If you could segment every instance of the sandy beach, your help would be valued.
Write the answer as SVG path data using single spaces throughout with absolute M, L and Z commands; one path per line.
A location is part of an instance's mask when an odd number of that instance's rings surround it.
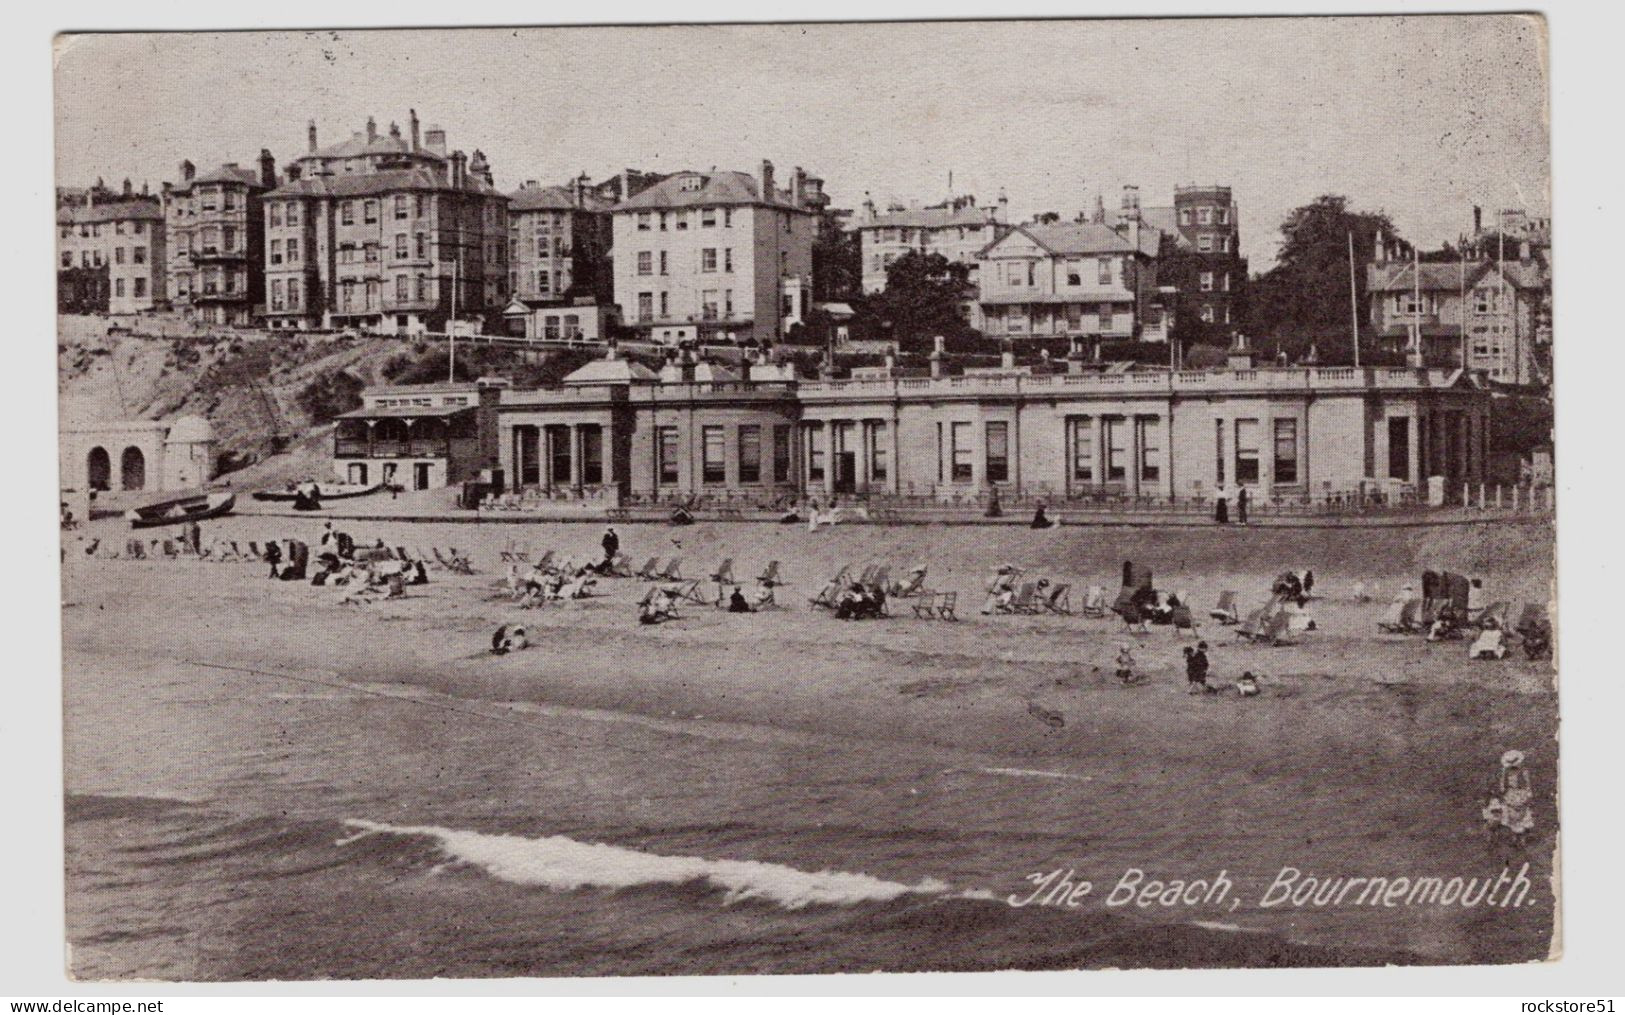
M 634 561 L 682 554 L 684 575 L 701 579 L 727 556 L 744 582 L 778 559 L 787 609 L 743 616 L 692 605 L 680 620 L 650 628 L 634 622 L 641 581 L 603 580 L 596 598 L 521 611 L 496 589 L 505 547 L 593 560 L 602 526 L 571 524 L 450 524 L 337 521 L 360 542 L 468 552 L 479 574 L 436 572 L 403 601 L 341 607 L 337 591 L 266 579 L 262 564 L 87 559 L 72 540 L 64 569 L 68 790 L 82 799 L 158 798 L 233 812 L 299 809 L 406 829 L 538 837 L 811 872 L 842 871 L 909 886 L 928 878 L 1000 912 L 997 929 L 933 923 L 934 949 L 897 952 L 887 968 L 1033 968 L 1073 965 L 1214 965 L 1311 962 L 1511 962 L 1544 958 L 1551 934 L 1557 703 L 1550 662 L 1468 662 L 1465 646 L 1376 633 L 1383 601 L 1427 566 L 1483 577 L 1493 600 L 1543 601 L 1549 596 L 1551 528 L 1539 523 L 1399 529 L 1255 530 L 1104 530 L 850 525 L 818 533 L 770 524 L 620 525 L 622 548 Z M 1129 636 L 1115 618 L 980 615 L 981 588 L 1001 561 L 1075 585 L 1114 586 L 1123 559 L 1149 564 L 1159 588 L 1189 590 L 1203 618 L 1224 589 L 1238 590 L 1243 608 L 1263 603 L 1275 572 L 1313 568 L 1317 630 L 1281 648 L 1238 643 L 1230 629 L 1204 622 L 1217 683 L 1251 669 L 1264 677 L 1259 698 L 1185 694 L 1179 637 L 1167 627 Z M 1491 876 L 1527 862 L 1535 889 L 1522 907 L 1260 905 L 1285 866 L 1316 877 Z M 904 601 L 883 621 L 844 623 L 806 602 L 838 565 L 928 566 L 928 586 L 960 592 L 960 623 L 915 620 Z M 759 953 L 720 945 L 712 963 L 679 956 L 575 960 L 542 947 L 523 973 L 872 969 L 861 952 L 780 946 Z M 1536 780 L 1538 837 L 1519 853 L 1486 843 L 1478 813 L 1498 756 L 1511 746 L 1525 751 Z M 1150 879 L 1231 879 L 1237 887 L 1225 904 L 1106 905 L 1107 894 L 1133 869 Z M 69 931 L 88 970 L 158 974 L 94 913 L 70 907 Z M 1042 914 L 1004 901 L 1033 892 L 1027 876 L 1063 867 L 1095 884 L 1083 906 Z M 323 520 L 239 516 L 205 524 L 205 539 L 317 538 Z M 548 779 L 492 770 L 540 751 L 569 754 L 569 788 L 539 809 L 527 796 Z M 441 837 L 436 865 L 533 886 L 536 879 Z M 320 968 L 246 962 L 245 920 L 232 920 L 240 947 L 186 971 L 208 977 Z M 492 628 L 521 620 L 537 645 L 504 658 L 486 653 Z M 208 704 L 208 720 L 180 720 L 181 711 L 118 707 L 146 694 Z M 691 919 L 737 923 L 752 904 L 688 900 Z M 413 962 L 378 965 L 359 953 L 344 975 L 427 975 Z M 753 834 L 683 840 L 684 822 L 748 824 Z M 1131 644 L 1143 681 L 1124 688 L 1110 672 L 1118 644 Z M 1019 947 L 1038 928 L 1091 941 L 1089 948 Z M 358 723 L 322 709 L 335 694 L 347 707 L 389 710 Z M 124 541 L 127 525 L 104 519 L 73 535 Z M 588 876 L 570 897 L 626 889 Z M 245 741 L 260 744 L 249 781 L 240 768 Z M 1170 947 L 1170 932 L 1229 942 Z M 913 917 L 875 915 L 900 935 Z M 93 855 L 99 834 L 87 825 L 81 845 Z M 481 786 L 478 802 L 446 788 Z M 1353 601 L 1357 581 L 1378 601 Z M 451 973 L 495 975 L 478 963 Z

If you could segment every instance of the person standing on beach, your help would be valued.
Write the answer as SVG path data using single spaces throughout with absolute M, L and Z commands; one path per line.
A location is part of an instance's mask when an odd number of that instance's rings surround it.
M 1247 486 L 1243 485 L 1238 488 L 1236 501 L 1237 505 L 1237 519 L 1239 524 L 1244 525 L 1248 524 L 1248 511 L 1250 496 Z
M 612 564 L 619 550 L 620 543 L 619 538 L 613 527 L 609 526 L 606 530 L 601 542 L 604 553 L 604 559 L 606 566 Z
M 1195 649 L 1186 648 L 1187 689 L 1189 693 L 1200 693 L 1210 690 L 1207 681 L 1210 666 L 1207 654 L 1207 643 L 1201 640 Z
M 1123 643 L 1118 645 L 1118 652 L 1115 662 L 1117 679 L 1125 686 L 1134 682 L 1134 663 L 1129 644 Z
M 1228 489 L 1222 486 L 1215 491 L 1215 522 L 1219 524 L 1228 524 L 1229 519 L 1228 512 Z

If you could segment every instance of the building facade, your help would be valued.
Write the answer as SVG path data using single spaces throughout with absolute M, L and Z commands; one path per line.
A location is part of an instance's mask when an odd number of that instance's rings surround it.
M 601 304 L 612 303 L 614 284 L 611 261 L 613 232 L 610 212 L 615 204 L 659 181 L 659 176 L 630 169 L 593 185 L 584 174 L 562 186 L 543 186 L 531 179 L 508 196 L 509 262 L 511 296 L 531 304 L 560 304 L 584 297 Z
M 444 487 L 474 478 L 485 463 L 480 447 L 478 413 L 480 385 L 473 382 L 366 388 L 362 408 L 344 414 L 335 421 L 333 461 L 337 480 L 363 486 L 383 484 L 416 490 Z
M 1370 321 L 1380 341 L 1392 349 L 1419 351 L 1426 363 L 1464 366 L 1506 384 L 1531 384 L 1545 381 L 1536 353 L 1537 344 L 1549 340 L 1550 330 L 1541 328 L 1549 290 L 1549 276 L 1543 265 L 1533 260 L 1432 262 L 1392 259 L 1397 252 L 1379 238 L 1373 264 L 1366 266 Z
M 1160 234 L 1133 218 L 1117 229 L 1095 222 L 1019 226 L 981 251 L 979 307 L 983 333 L 998 338 L 1081 337 L 1094 340 L 1165 339 L 1166 322 L 1158 286 L 1157 259 L 1161 243 Z
M 432 126 L 421 133 L 413 110 L 407 136 L 394 123 L 384 135 L 369 117 L 366 130 L 337 145 L 319 148 L 314 122 L 309 126 L 308 153 L 289 165 L 285 183 L 265 196 L 266 323 L 273 328 L 354 327 L 405 333 L 443 330 L 452 318 L 497 322 L 507 302 L 508 200 L 494 188 L 491 169 L 482 152 L 447 151 L 445 131 Z
M 1239 210 L 1229 186 L 1215 185 L 1176 186 L 1173 206 L 1147 207 L 1141 213 L 1142 221 L 1168 238 L 1161 255 L 1158 271 L 1159 284 L 1174 289 L 1177 295 L 1171 308 L 1177 319 L 1189 323 L 1193 332 L 1229 336 L 1241 321 L 1249 266 L 1239 249 Z M 1130 202 L 1138 203 L 1137 191 L 1125 190 L 1124 206 L 1119 216 L 1120 223 L 1128 213 Z
M 777 187 L 772 164 L 764 161 L 757 176 L 739 172 L 678 172 L 617 204 L 612 212 L 614 297 L 624 324 L 646 339 L 663 329 L 691 326 L 701 341 L 777 341 L 807 313 L 811 292 L 812 252 L 823 195 L 819 181 L 796 168 L 786 189 Z
M 144 191 L 137 194 L 128 178 L 118 194 L 98 185 L 85 191 L 83 203 L 60 206 L 57 211 L 58 243 L 58 309 L 60 313 L 134 314 L 160 307 L 165 303 L 165 220 L 160 200 Z
M 619 357 L 612 345 L 607 357 L 583 367 L 556 389 L 517 390 L 494 384 L 480 389 L 476 422 L 485 466 L 501 466 L 511 488 L 540 488 L 646 500 L 696 496 L 768 502 L 786 496 L 893 495 L 958 502 L 996 491 L 1054 499 L 1131 498 L 1154 501 L 1208 499 L 1220 488 L 1248 487 L 1260 502 L 1322 503 L 1380 494 L 1397 500 L 1424 496 L 1434 476 L 1447 496 L 1483 479 L 1488 445 L 1490 393 L 1469 371 L 1422 368 L 1254 368 L 1243 354 L 1227 370 L 1091 372 L 1077 359 L 1066 373 L 1012 366 L 957 375 L 904 376 L 884 367 L 850 379 L 809 381 L 767 364 L 751 364 L 743 375 L 710 364 L 674 361 L 659 373 Z M 391 398 L 415 398 L 409 389 L 392 389 Z
M 59 445 L 59 468 L 62 487 L 96 492 L 119 491 L 179 491 L 202 487 L 214 476 L 215 463 L 215 438 L 209 421 L 197 416 L 187 416 L 169 421 L 84 422 L 69 420 L 61 425 Z
M 264 301 L 265 259 L 263 195 L 277 186 L 275 163 L 269 151 L 262 149 L 256 168 L 245 168 L 231 162 L 199 176 L 190 160 L 181 162 L 179 183 L 164 185 L 167 262 L 167 291 L 171 306 L 210 324 L 256 324 L 255 307 Z
M 859 234 L 862 268 L 862 289 L 865 294 L 878 293 L 887 287 L 887 267 L 904 253 L 939 254 L 951 262 L 966 264 L 973 284 L 979 280 L 980 252 L 1009 232 L 1007 202 L 1002 196 L 997 205 L 978 209 L 974 197 L 966 196 L 923 208 L 893 208 L 879 215 L 873 202 L 866 202 L 861 216 L 848 225 Z

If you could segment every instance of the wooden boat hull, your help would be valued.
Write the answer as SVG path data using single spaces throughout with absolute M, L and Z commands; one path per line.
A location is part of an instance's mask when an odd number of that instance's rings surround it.
M 378 492 L 384 489 L 382 483 L 366 487 L 354 487 L 347 485 L 326 485 L 318 484 L 318 497 L 321 502 L 359 497 Z M 297 492 L 278 490 L 254 491 L 251 496 L 257 501 L 282 502 L 292 502 L 298 496 Z
M 235 494 L 217 493 L 175 499 L 132 509 L 125 514 L 134 529 L 170 526 L 222 516 L 230 512 L 235 505 Z

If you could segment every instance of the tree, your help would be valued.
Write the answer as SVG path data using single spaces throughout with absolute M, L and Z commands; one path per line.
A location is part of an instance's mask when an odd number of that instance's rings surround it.
M 1355 305 L 1362 328 L 1362 362 L 1372 338 L 1367 329 L 1369 309 L 1365 266 L 1371 262 L 1378 233 L 1391 240 L 1399 238 L 1386 213 L 1351 211 L 1346 197 L 1325 194 L 1313 202 L 1292 211 L 1280 227 L 1282 239 L 1275 267 L 1251 280 L 1245 330 L 1254 340 L 1254 349 L 1279 347 L 1302 352 L 1316 342 L 1322 363 L 1347 363 L 1351 357 L 1349 341 L 1351 331 L 1349 236 L 1353 236 L 1355 272 Z
M 844 228 L 839 218 L 826 210 L 820 214 L 812 251 L 813 297 L 815 301 L 844 301 L 856 298 L 861 294 L 862 271 L 861 252 L 858 234 Z
M 1037 215 L 1034 220 L 1036 224 L 1043 225 L 1055 224 L 1059 222 L 1061 217 L 1057 212 L 1051 211 L 1047 211 Z
M 960 307 L 970 290 L 968 265 L 950 260 L 939 254 L 927 254 L 911 251 L 900 256 L 887 267 L 887 285 L 883 291 L 863 298 L 856 309 L 858 330 L 869 337 L 894 339 L 902 351 L 928 351 L 936 334 L 956 340 L 976 335 L 961 314 Z

